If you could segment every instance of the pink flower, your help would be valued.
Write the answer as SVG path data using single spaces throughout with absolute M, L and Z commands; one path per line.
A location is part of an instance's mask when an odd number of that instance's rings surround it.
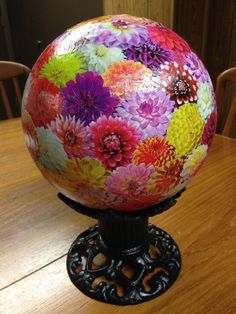
M 132 158 L 132 154 L 137 144 L 140 137 L 139 133 L 135 128 L 131 126 L 125 121 L 123 121 L 119 118 L 117 118 L 102 116 L 96 122 L 92 122 L 90 126 L 90 131 L 92 135 L 92 142 L 94 146 L 94 151 L 95 155 L 107 168 L 112 170 L 119 166 L 123 166 L 129 164 Z
M 79 187 L 75 194 L 74 193 L 75 199 L 78 199 L 80 203 L 85 205 L 91 208 L 102 209 L 100 210 L 107 209 L 113 209 L 117 207 L 117 206 L 122 204 L 126 201 L 124 199 L 117 195 L 115 195 L 103 189 L 83 187 Z
M 144 92 L 134 93 L 130 96 L 127 96 L 126 100 L 122 102 L 122 106 L 118 107 L 116 111 L 119 116 L 128 121 L 138 129 L 141 131 L 142 139 L 146 139 L 148 137 L 153 137 L 159 135 L 164 136 L 171 117 L 174 109 L 175 102 L 170 100 L 169 96 L 167 96 L 165 92 L 161 91 L 156 91 L 154 92 Z
M 143 195 L 147 195 L 147 188 L 150 175 L 154 172 L 154 166 L 147 167 L 143 164 L 138 165 L 130 164 L 125 167 L 121 167 L 117 168 L 107 180 L 107 187 L 108 191 L 116 195 L 122 196 L 128 199 L 136 199 Z
M 77 122 L 74 115 L 73 117 L 70 116 L 65 118 L 61 115 L 57 116 L 56 120 L 51 122 L 50 127 L 53 132 L 62 142 L 65 150 L 69 158 L 76 157 L 83 158 L 88 152 L 88 144 L 87 133 L 83 123 L 82 124 L 78 118 Z
M 213 111 L 207 121 L 204 128 L 201 143 L 204 144 L 208 144 L 206 145 L 211 146 L 214 136 L 216 125 L 217 121 L 216 112 Z

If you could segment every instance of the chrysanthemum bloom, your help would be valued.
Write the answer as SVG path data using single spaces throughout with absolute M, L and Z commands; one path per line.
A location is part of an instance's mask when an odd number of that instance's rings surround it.
M 108 117 L 102 116 L 95 122 L 91 123 L 90 130 L 92 137 L 91 141 L 94 146 L 94 152 L 96 157 L 109 169 L 113 169 L 119 166 L 123 166 L 128 164 L 131 160 L 133 152 L 137 144 L 140 137 L 138 131 L 133 127 L 128 124 L 127 121 L 123 121 L 118 118 Z
M 159 69 L 160 65 L 166 61 L 171 61 L 172 59 L 170 52 L 165 50 L 158 45 L 155 44 L 151 41 L 149 40 L 138 46 L 137 45 L 131 46 L 124 50 L 124 54 L 126 55 L 127 59 L 129 59 L 133 60 L 137 62 L 140 62 L 150 69 L 155 73 L 157 73 L 158 69 Z
M 127 97 L 125 101 L 123 101 L 121 106 L 116 109 L 117 115 L 128 121 L 137 128 L 140 132 L 142 140 L 148 137 L 153 137 L 159 135 L 164 136 L 170 119 L 172 115 L 175 103 L 167 96 L 165 92 L 161 91 L 155 92 L 144 92 L 134 93 Z
M 202 118 L 206 120 L 209 117 L 213 110 L 213 105 L 211 97 L 211 93 L 209 85 L 205 83 L 200 83 L 199 86 L 198 93 L 197 91 L 198 98 L 198 102 L 200 114 L 201 114 Z
M 115 195 L 114 194 L 103 189 L 99 189 L 83 187 L 79 187 L 75 194 L 78 200 L 79 198 L 80 203 L 91 208 L 99 209 L 103 209 L 114 208 L 119 205 L 125 202 L 125 201 L 126 200 L 119 196 Z
M 207 154 L 208 146 L 206 145 L 200 145 L 200 146 L 193 150 L 186 160 L 183 166 L 183 171 L 182 169 L 181 176 L 184 177 L 189 177 L 194 176 L 199 169 L 201 165 Z
M 152 25 L 148 27 L 149 36 L 154 43 L 159 45 L 165 49 L 166 50 L 171 51 L 173 56 L 181 62 L 185 61 L 183 56 L 191 50 L 188 44 L 178 35 L 174 32 L 167 28 L 162 26 L 154 26 Z
M 139 62 L 135 62 L 132 60 L 128 60 L 126 61 L 114 62 L 111 66 L 107 68 L 103 75 L 104 82 L 105 86 L 110 86 L 112 93 L 122 98 L 130 94 L 138 89 L 142 85 L 142 81 L 148 77 L 152 76 L 152 71 Z
M 123 48 L 127 48 L 131 45 L 138 45 L 145 41 L 148 37 L 148 33 L 147 28 L 143 25 L 137 23 L 132 19 L 131 19 L 121 15 L 117 17 L 115 16 L 112 17 L 112 22 L 101 23 L 96 30 L 92 36 L 91 34 L 91 41 L 96 44 L 103 44 L 109 47 L 119 46 Z
M 107 190 L 112 193 L 129 199 L 134 199 L 147 194 L 147 184 L 150 176 L 154 170 L 154 166 L 147 167 L 143 164 L 138 165 L 130 164 L 125 167 L 119 167 L 108 177 L 107 182 Z
M 155 194 L 157 195 L 143 195 L 141 196 L 137 199 L 131 199 L 122 204 L 121 204 L 116 207 L 117 210 L 124 211 L 132 211 L 141 210 L 151 206 L 155 205 L 159 203 L 163 197 L 163 195 L 159 194 Z
M 73 158 L 67 161 L 67 163 L 65 171 L 65 175 L 68 179 L 77 184 L 77 187 L 100 188 L 104 188 L 105 186 L 106 178 L 107 176 L 110 172 L 103 167 L 100 161 L 89 157 L 85 157 L 81 159 Z
M 77 73 L 84 73 L 86 70 L 86 64 L 84 59 L 82 55 L 81 55 L 77 52 L 72 52 L 62 55 L 55 55 L 51 57 L 48 63 L 44 64 L 40 76 L 42 78 L 46 77 L 49 81 L 55 84 L 56 86 L 61 87 L 65 86 L 68 81 L 70 80 L 74 80 Z
M 164 88 L 173 100 L 175 100 L 177 104 L 177 107 L 185 103 L 192 102 L 196 102 L 197 98 L 197 90 L 198 88 L 197 83 L 192 74 L 188 69 L 186 65 L 182 66 L 178 65 L 176 62 L 170 63 L 165 61 L 165 65 L 161 65 L 161 69 L 160 74 L 162 78 L 162 84 Z
M 194 148 L 196 148 L 200 143 L 202 135 L 204 124 L 204 120 L 202 120 L 201 116 L 198 110 L 198 105 L 193 103 L 194 104 L 185 104 L 175 111 L 170 121 L 169 125 L 167 129 L 167 134 L 166 139 L 174 146 L 175 150 L 177 156 L 182 156 L 190 154 Z
M 110 91 L 109 87 L 104 87 L 103 84 L 104 83 L 102 77 L 98 74 L 94 72 L 87 72 L 83 75 L 78 74 L 76 77 L 76 81 L 69 81 L 64 89 L 63 87 L 61 94 L 63 98 L 62 111 L 63 116 L 75 116 L 76 120 L 80 119 L 80 121 L 84 123 L 85 127 L 92 121 L 96 120 L 102 115 L 108 116 L 112 114 L 114 108 L 118 102 L 118 97 L 110 95 Z
M 41 71 L 43 67 L 49 60 L 54 54 L 58 44 L 58 41 L 54 41 L 48 46 L 47 46 L 43 53 L 42 53 L 33 67 L 32 72 L 32 78 L 34 79 L 38 79 L 40 76 Z
M 201 81 L 199 82 L 205 83 L 208 81 L 209 77 L 209 76 L 202 62 L 197 56 L 194 52 L 191 52 L 186 55 L 185 56 L 185 62 L 187 66 L 192 72 L 192 73 L 196 80 Z
M 22 113 L 22 123 L 26 145 L 32 157 L 35 161 L 37 161 L 39 157 L 39 145 L 37 135 L 35 129 L 35 127 L 31 118 L 27 111 L 24 111 L 23 115 Z
M 46 127 L 51 121 L 55 119 L 57 115 L 61 113 L 61 98 L 59 93 L 59 89 L 52 83 L 50 83 L 46 78 L 44 79 L 35 81 L 28 96 L 27 104 L 26 105 L 26 109 L 30 114 L 35 126 L 38 127 L 42 126 Z
M 213 135 L 214 135 L 217 122 L 216 112 L 212 112 L 205 125 L 204 128 L 202 136 L 201 144 L 207 144 L 209 148 L 209 146 L 211 146 L 213 139 Z
M 152 137 L 154 138 L 149 138 L 140 143 L 136 148 L 133 154 L 133 161 L 135 164 L 139 164 L 143 163 L 147 166 L 149 166 L 153 165 L 157 168 L 160 168 L 164 166 L 166 162 L 172 161 L 175 157 L 175 151 L 173 146 L 165 139 L 161 137 Z
M 65 150 L 69 158 L 76 157 L 82 158 L 87 154 L 89 149 L 88 144 L 88 138 L 86 130 L 83 124 L 79 119 L 76 122 L 75 117 L 64 117 L 61 115 L 51 122 L 50 127 L 51 129 L 57 136 L 62 142 Z
M 88 70 L 91 71 L 95 71 L 101 74 L 106 70 L 106 68 L 116 61 L 120 61 L 125 59 L 125 56 L 122 51 L 121 48 L 117 47 L 108 48 L 102 44 L 98 45 L 90 44 L 86 44 L 80 48 L 80 51 L 85 57 L 86 62 L 88 66 Z
M 40 153 L 39 160 L 40 162 L 44 167 L 49 169 L 53 171 L 57 171 L 59 172 L 63 170 L 66 164 L 67 159 L 68 159 L 67 155 L 59 138 L 49 129 L 43 128 L 45 127 L 39 127 L 41 128 L 36 128 L 36 133 L 38 138 Z
M 181 178 L 180 174 L 183 168 L 183 159 L 176 159 L 178 160 L 173 160 L 164 164 L 162 168 L 157 170 L 151 175 L 148 186 L 149 192 L 149 193 L 154 194 L 158 194 L 158 193 L 163 195 L 175 187 L 184 180 Z

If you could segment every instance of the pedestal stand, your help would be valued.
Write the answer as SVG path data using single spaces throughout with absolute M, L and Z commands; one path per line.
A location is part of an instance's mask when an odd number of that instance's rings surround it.
M 177 278 L 179 274 L 181 266 L 181 259 L 180 252 L 177 245 L 171 237 L 164 231 L 151 224 L 148 224 L 148 217 L 165 211 L 176 203 L 176 199 L 181 193 L 157 205 L 144 210 L 132 213 L 123 212 L 94 210 L 86 207 L 70 199 L 59 193 L 59 198 L 69 206 L 79 212 L 98 219 L 98 224 L 81 233 L 73 243 L 68 253 L 67 262 L 67 269 L 70 279 L 76 287 L 89 297 L 108 303 L 122 305 L 135 304 L 144 302 L 160 295 L 166 291 L 174 282 Z

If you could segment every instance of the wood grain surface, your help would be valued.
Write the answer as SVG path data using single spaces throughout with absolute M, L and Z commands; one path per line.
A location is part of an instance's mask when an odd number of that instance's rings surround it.
M 57 199 L 55 190 L 44 180 L 32 161 L 24 145 L 20 121 L 16 119 L 0 123 L 0 223 L 0 314 L 46 313 L 114 314 L 123 313 L 154 313 L 173 314 L 184 313 L 191 314 L 198 313 L 227 314 L 236 312 L 236 217 L 235 213 L 236 195 L 236 140 L 216 135 L 207 161 L 174 207 L 165 213 L 152 218 L 151 222 L 159 226 L 171 234 L 180 247 L 183 263 L 181 273 L 175 284 L 161 297 L 139 305 L 122 307 L 104 304 L 90 299 L 78 291 L 68 279 L 65 262 L 65 256 L 74 238 L 83 230 L 92 225 L 95 221 L 72 211 Z
M 172 28 L 173 26 L 174 2 L 174 0 L 118 0 L 120 1 L 114 0 L 103 0 L 103 9 L 104 15 L 115 14 L 127 14 L 149 18 L 157 21 L 164 24 L 166 26 Z

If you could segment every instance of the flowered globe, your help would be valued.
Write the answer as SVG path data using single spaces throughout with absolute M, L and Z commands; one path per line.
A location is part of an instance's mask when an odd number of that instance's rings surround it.
M 199 169 L 208 152 L 216 126 L 216 107 L 211 80 L 203 64 L 185 41 L 175 33 L 161 24 L 144 18 L 139 18 L 127 15 L 112 15 L 98 18 L 81 23 L 68 30 L 51 43 L 41 55 L 35 64 L 26 84 L 22 107 L 22 121 L 27 146 L 36 164 L 46 179 L 64 195 L 88 207 L 102 210 L 133 211 L 144 209 L 173 196 L 185 186 Z

